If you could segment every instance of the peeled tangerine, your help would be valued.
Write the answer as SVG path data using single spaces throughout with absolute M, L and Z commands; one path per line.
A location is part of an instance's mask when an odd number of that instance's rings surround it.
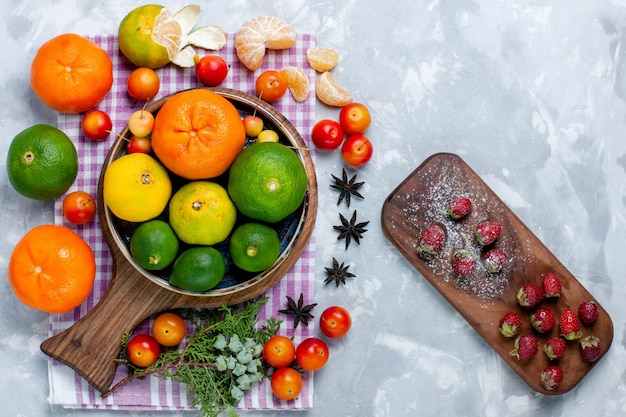
M 350 104 L 353 100 L 351 93 L 345 88 L 337 84 L 330 72 L 324 72 L 319 77 L 316 83 L 315 89 L 317 97 L 321 102 L 329 106 L 342 107 Z
M 308 98 L 309 94 L 310 84 L 306 73 L 300 68 L 293 66 L 288 66 L 281 69 L 280 73 L 284 78 L 291 93 L 295 101 L 302 102 Z
M 261 66 L 267 49 L 277 50 L 290 48 L 295 44 L 296 38 L 295 32 L 289 27 L 285 21 L 277 17 L 266 15 L 262 15 L 246 21 L 235 35 L 235 46 L 237 55 L 239 59 L 246 67 L 252 71 L 257 70 Z
M 309 47 L 306 52 L 307 60 L 309 64 L 312 68 L 318 72 L 322 73 L 328 71 L 332 69 L 338 64 L 339 56 L 335 50 L 329 48 L 313 47 Z
M 200 5 L 188 5 L 174 14 L 163 6 L 148 4 L 134 9 L 127 14 L 121 22 L 118 31 L 120 51 L 134 64 L 140 67 L 159 68 L 171 62 L 182 67 L 191 67 L 195 64 L 193 60 L 195 53 L 192 45 L 205 49 L 219 50 L 226 44 L 225 32 L 217 26 L 207 26 L 192 30 L 200 13 Z

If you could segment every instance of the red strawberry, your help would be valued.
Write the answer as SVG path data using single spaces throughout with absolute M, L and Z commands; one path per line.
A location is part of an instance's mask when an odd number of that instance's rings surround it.
M 528 360 L 534 357 L 538 351 L 538 341 L 536 337 L 532 334 L 525 334 L 517 338 L 514 345 L 514 349 L 510 353 L 510 355 L 515 357 L 519 360 Z
M 560 367 L 553 365 L 548 367 L 541 372 L 541 380 L 543 385 L 546 390 L 551 391 L 557 388 L 561 384 L 563 377 L 563 373 Z
M 446 233 L 443 227 L 438 224 L 433 224 L 424 229 L 420 236 L 419 244 L 417 249 L 419 256 L 426 260 L 430 260 L 438 254 L 444 246 L 446 238 Z
M 492 221 L 484 221 L 479 224 L 476 228 L 475 232 L 475 236 L 478 242 L 482 246 L 487 246 L 495 242 L 499 236 L 501 230 L 501 226 L 499 223 Z
M 462 248 L 456 248 L 453 254 L 452 267 L 456 274 L 461 277 L 465 277 L 471 274 L 474 270 L 476 265 L 476 261 L 475 256 L 472 252 L 466 249 Z
M 517 300 L 520 306 L 530 309 L 535 307 L 543 300 L 544 294 L 542 287 L 531 283 L 527 283 L 520 288 L 517 293 Z
M 500 319 L 499 324 L 499 332 L 506 337 L 511 337 L 516 336 L 520 332 L 521 326 L 521 317 L 517 312 L 513 311 L 509 311 Z
M 556 321 L 555 316 L 552 310 L 548 307 L 542 306 L 544 307 L 539 307 L 530 315 L 532 327 L 536 330 L 541 333 L 549 332 L 554 326 Z
M 598 360 L 601 354 L 601 349 L 600 340 L 596 336 L 590 335 L 580 340 L 580 351 L 582 355 L 583 359 L 589 362 L 594 362 Z
M 474 271 L 476 264 L 476 256 L 469 246 L 469 242 L 467 236 L 463 233 L 461 233 L 464 243 L 464 247 L 455 249 L 452 255 L 452 266 L 455 273 L 460 277 L 466 277 Z
M 549 360 L 554 361 L 561 359 L 565 353 L 566 343 L 564 339 L 560 337 L 549 337 L 546 341 L 543 347 L 543 350 Z
M 574 311 L 570 309 L 566 309 L 561 313 L 560 322 L 560 332 L 563 337 L 568 340 L 573 340 L 580 339 L 581 335 L 580 330 L 580 322 L 577 315 Z
M 472 205 L 471 200 L 467 198 L 463 197 L 457 197 L 450 201 L 447 208 L 446 213 L 454 220 L 458 220 L 464 217 L 471 211 Z
M 560 297 L 561 291 L 561 283 L 559 278 L 556 274 L 551 272 L 544 275 L 542 285 L 543 285 L 544 295 L 547 298 L 556 297 Z
M 586 324 L 590 324 L 594 322 L 598 318 L 599 314 L 597 303 L 592 300 L 588 300 L 582 302 L 579 306 L 578 311 L 581 321 Z
M 505 252 L 497 248 L 493 248 L 486 252 L 483 258 L 483 265 L 489 272 L 496 273 L 500 272 L 504 266 L 507 259 Z

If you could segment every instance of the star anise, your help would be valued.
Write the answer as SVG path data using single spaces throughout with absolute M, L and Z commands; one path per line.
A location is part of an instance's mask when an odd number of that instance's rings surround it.
M 308 326 L 308 320 L 315 318 L 310 312 L 318 303 L 308 304 L 310 305 L 304 305 L 303 296 L 302 292 L 296 305 L 295 300 L 288 296 L 286 296 L 288 303 L 288 309 L 279 310 L 280 313 L 286 314 L 294 316 L 294 330 L 298 325 L 301 321 L 305 326 Z
M 347 249 L 352 240 L 353 240 L 360 245 L 360 240 L 363 234 L 368 230 L 363 228 L 369 223 L 369 221 L 358 223 L 356 222 L 357 216 L 357 211 L 355 210 L 349 222 L 342 214 L 339 214 L 342 225 L 334 226 L 332 228 L 340 232 L 336 240 L 345 239 L 345 248 Z
M 351 195 L 363 199 L 364 197 L 357 191 L 365 182 L 355 182 L 357 177 L 356 174 L 348 180 L 347 174 L 345 168 L 343 168 L 342 175 L 341 179 L 336 176 L 332 174 L 331 175 L 335 182 L 329 186 L 341 192 L 338 199 L 337 204 L 338 205 L 345 199 L 347 205 L 349 208 L 351 201 Z
M 351 278 L 356 277 L 356 275 L 347 271 L 350 265 L 346 266 L 345 267 L 343 262 L 340 264 L 333 256 L 333 264 L 332 268 L 326 267 L 325 268 L 327 275 L 327 277 L 324 282 L 328 284 L 334 281 L 337 288 L 340 283 L 345 285 L 345 278 Z

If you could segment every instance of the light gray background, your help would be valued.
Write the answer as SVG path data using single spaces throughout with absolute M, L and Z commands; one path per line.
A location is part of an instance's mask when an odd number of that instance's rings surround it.
M 342 57 L 334 77 L 372 110 L 373 122 L 368 133 L 376 149 L 371 163 L 355 172 L 366 184 L 362 189 L 366 200 L 353 203 L 363 220 L 372 220 L 360 246 L 352 245 L 346 253 L 331 226 L 337 222 L 336 192 L 326 188 L 332 174 L 341 174 L 342 163 L 338 153 L 317 156 L 320 205 L 317 224 L 317 302 L 321 305 L 341 304 L 351 309 L 355 327 L 346 340 L 331 346 L 332 362 L 315 377 L 315 407 L 303 416 L 345 416 L 626 416 L 625 286 L 624 281 L 626 143 L 624 49 L 626 18 L 626 0 L 502 1 L 433 0 L 353 1 L 304 0 L 274 1 L 233 0 L 204 2 L 199 22 L 218 25 L 234 33 L 247 18 L 266 13 L 283 17 L 297 32 L 317 34 L 319 46 L 335 48 Z M 612 349 L 575 390 L 561 396 L 543 396 L 531 391 L 446 302 L 385 239 L 380 228 L 380 210 L 385 198 L 426 157 L 441 150 L 460 154 L 609 311 L 616 329 Z M 56 115 L 30 92 L 28 68 L 38 46 L 59 33 L 114 34 L 123 15 L 142 1 L 0 0 L 1 71 L 0 76 L 0 274 L 4 278 L 12 247 L 30 227 L 52 221 L 52 204 L 25 200 L 10 187 L 5 172 L 6 153 L 12 136 L 34 123 L 55 123 Z M 66 410 L 48 405 L 47 360 L 38 347 L 47 334 L 47 317 L 18 303 L 4 279 L 0 283 L 0 402 L 5 416 L 190 416 L 198 413 L 137 413 L 102 411 Z M 324 286 L 324 266 L 330 266 L 333 255 L 347 261 L 358 277 L 343 287 Z M 318 104 L 318 118 L 336 118 L 339 111 Z M 289 412 L 246 412 L 245 416 L 297 415 Z M 176 11 L 187 2 L 170 1 L 167 6 Z

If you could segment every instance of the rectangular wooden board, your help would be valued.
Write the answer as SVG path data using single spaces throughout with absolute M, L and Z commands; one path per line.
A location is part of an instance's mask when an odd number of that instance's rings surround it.
M 559 336 L 558 318 L 564 309 L 571 308 L 576 312 L 581 301 L 593 299 L 599 304 L 600 316 L 596 322 L 582 327 L 583 336 L 593 334 L 601 340 L 603 356 L 610 347 L 613 337 L 613 323 L 607 312 L 600 304 L 476 173 L 459 156 L 448 153 L 439 153 L 428 158 L 389 195 L 382 208 L 381 219 L 384 234 L 403 255 L 467 321 L 517 374 L 533 389 L 544 394 L 562 394 L 576 386 L 598 362 L 588 363 L 581 358 L 578 341 L 568 341 L 565 356 L 557 363 L 562 369 L 564 375 L 562 385 L 553 391 L 546 391 L 540 379 L 541 371 L 551 364 L 541 348 L 548 337 Z M 472 274 L 464 278 L 457 277 L 451 267 L 451 259 L 454 249 L 463 246 L 462 234 L 467 235 L 477 256 L 482 250 L 472 237 L 477 224 L 487 219 L 499 222 L 502 227 L 500 236 L 493 246 L 501 248 L 509 256 L 504 269 L 498 274 L 488 273 L 480 263 Z M 517 290 L 525 283 L 531 282 L 541 285 L 543 275 L 554 271 L 560 278 L 563 286 L 561 297 L 554 299 L 547 299 L 541 304 L 551 307 L 557 317 L 557 325 L 550 333 L 540 334 L 532 328 L 529 311 L 519 306 L 516 299 Z M 522 333 L 535 333 L 539 340 L 539 352 L 532 360 L 521 361 L 510 355 L 515 338 L 506 338 L 498 331 L 499 319 L 510 310 L 519 312 L 522 317 Z M 417 247 L 421 231 L 432 223 L 440 223 L 446 231 L 446 243 L 441 253 L 434 259 L 427 262 L 418 256 Z M 472 199 L 472 210 L 467 217 L 459 221 L 452 220 L 445 213 L 448 202 L 457 195 Z

